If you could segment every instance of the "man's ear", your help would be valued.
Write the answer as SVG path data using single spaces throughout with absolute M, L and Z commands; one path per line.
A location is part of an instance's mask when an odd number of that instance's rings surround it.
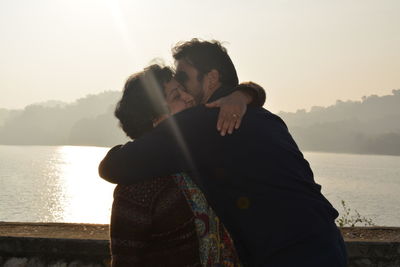
M 221 86 L 219 77 L 219 73 L 216 69 L 212 69 L 207 75 L 208 77 L 209 87 L 215 89 L 220 87 Z

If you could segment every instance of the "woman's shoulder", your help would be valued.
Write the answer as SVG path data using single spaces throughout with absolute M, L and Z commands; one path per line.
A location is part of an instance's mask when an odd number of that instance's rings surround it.
M 151 207 L 155 201 L 158 197 L 160 193 L 170 187 L 176 186 L 173 180 L 169 177 L 158 177 L 152 179 L 137 183 L 129 185 L 117 185 L 114 191 L 114 201 L 120 201 L 129 202 L 134 205 L 138 205 L 144 207 Z

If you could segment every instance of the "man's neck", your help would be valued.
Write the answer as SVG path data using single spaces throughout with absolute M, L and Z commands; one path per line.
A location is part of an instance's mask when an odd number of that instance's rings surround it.
M 210 99 L 211 97 L 212 99 L 212 97 L 219 88 L 220 87 L 216 88 L 213 90 L 208 91 L 207 94 L 206 93 L 203 97 L 203 100 L 200 102 L 203 104 L 208 103 Z
M 226 96 L 230 94 L 235 90 L 234 86 L 227 86 L 221 85 L 220 87 L 215 90 L 214 91 L 208 98 L 204 103 L 209 103 L 217 100 L 222 97 Z

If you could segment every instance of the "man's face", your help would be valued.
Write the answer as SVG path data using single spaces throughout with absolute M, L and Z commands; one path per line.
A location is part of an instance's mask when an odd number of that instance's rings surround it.
M 197 69 L 190 64 L 184 59 L 177 60 L 176 78 L 186 89 L 188 93 L 192 95 L 197 105 L 202 103 L 204 99 L 204 92 L 203 83 L 199 81 L 198 80 L 198 73 Z

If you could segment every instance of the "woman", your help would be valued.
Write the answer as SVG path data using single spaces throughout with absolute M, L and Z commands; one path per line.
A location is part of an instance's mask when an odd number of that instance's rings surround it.
M 112 266 L 240 266 L 232 240 L 225 228 L 208 204 L 204 196 L 187 174 L 180 173 L 166 177 L 157 177 L 150 181 L 132 185 L 119 185 L 115 188 L 110 228 L 112 260 Z M 195 104 L 192 96 L 185 92 L 183 87 L 173 78 L 173 73 L 169 68 L 152 65 L 143 71 L 131 76 L 125 84 L 123 96 L 117 106 L 115 113 L 120 122 L 121 127 L 130 138 L 136 139 L 150 131 L 165 119 L 172 115 L 191 107 Z M 247 86 L 242 86 L 243 91 L 249 90 Z M 222 125 L 234 125 L 229 122 Z M 235 97 L 242 98 L 239 93 Z M 243 96 L 243 101 L 248 98 Z

